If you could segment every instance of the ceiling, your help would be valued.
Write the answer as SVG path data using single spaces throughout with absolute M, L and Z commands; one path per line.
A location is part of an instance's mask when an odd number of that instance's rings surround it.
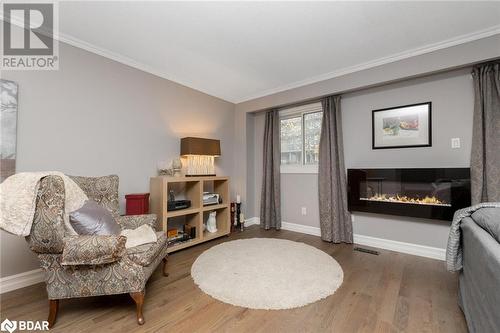
M 104 2 L 79 1 L 59 3 L 59 26 L 62 40 L 220 98 L 236 103 L 423 53 L 500 33 L 500 2 L 155 2 Z

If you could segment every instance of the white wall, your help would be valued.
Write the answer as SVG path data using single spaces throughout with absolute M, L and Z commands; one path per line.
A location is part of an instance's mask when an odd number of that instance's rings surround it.
M 469 167 L 472 129 L 473 95 L 472 77 L 469 68 L 364 90 L 352 93 L 343 94 L 341 103 L 344 141 L 345 168 L 363 168 L 442 167 Z M 371 110 L 428 101 L 432 101 L 432 128 L 433 142 L 432 147 L 399 149 L 371 150 Z M 355 213 L 353 225 L 356 234 L 443 248 L 446 244 L 450 222 L 373 214 Z M 282 174 L 282 219 L 287 222 L 319 227 L 317 174 Z M 255 202 L 252 214 L 259 216 L 260 189 L 262 176 L 262 142 L 264 122 L 264 113 L 256 113 L 250 120 L 255 131 L 254 140 L 249 145 L 254 152 L 254 172 Z M 451 149 L 450 140 L 455 137 L 460 137 L 462 145 L 460 149 Z M 301 207 L 307 207 L 308 215 L 301 215 Z
M 68 174 L 92 176 L 112 174 L 118 174 L 120 178 L 120 198 L 122 210 L 124 205 L 124 193 L 149 192 L 149 177 L 156 175 L 157 161 L 170 160 L 179 154 L 179 138 L 189 135 L 221 139 L 222 156 L 216 160 L 218 174 L 233 176 L 234 125 L 235 121 L 233 104 L 85 51 L 60 43 L 60 69 L 56 71 L 2 71 L 2 78 L 15 81 L 19 84 L 19 104 L 17 162 L 17 171 L 59 170 Z M 0 277 L 27 271 L 39 267 L 38 261 L 28 248 L 24 239 L 2 232 L 0 234 L 1 267 Z

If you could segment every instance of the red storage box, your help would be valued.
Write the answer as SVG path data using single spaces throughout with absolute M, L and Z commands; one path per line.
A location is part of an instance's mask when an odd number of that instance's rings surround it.
M 136 194 L 129 194 L 125 195 L 126 203 L 126 215 L 140 215 L 149 213 L 149 193 L 140 193 Z

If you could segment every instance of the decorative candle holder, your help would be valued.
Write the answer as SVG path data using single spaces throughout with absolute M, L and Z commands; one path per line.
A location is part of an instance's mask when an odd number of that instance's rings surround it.
M 238 203 L 237 201 L 236 206 L 236 227 L 237 229 L 241 229 L 241 203 Z

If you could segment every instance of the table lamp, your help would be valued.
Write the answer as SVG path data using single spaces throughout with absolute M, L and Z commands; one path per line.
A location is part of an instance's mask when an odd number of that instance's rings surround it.
M 187 159 L 186 177 L 198 176 L 215 176 L 214 158 L 221 155 L 220 140 L 192 137 L 181 138 L 181 155 Z

